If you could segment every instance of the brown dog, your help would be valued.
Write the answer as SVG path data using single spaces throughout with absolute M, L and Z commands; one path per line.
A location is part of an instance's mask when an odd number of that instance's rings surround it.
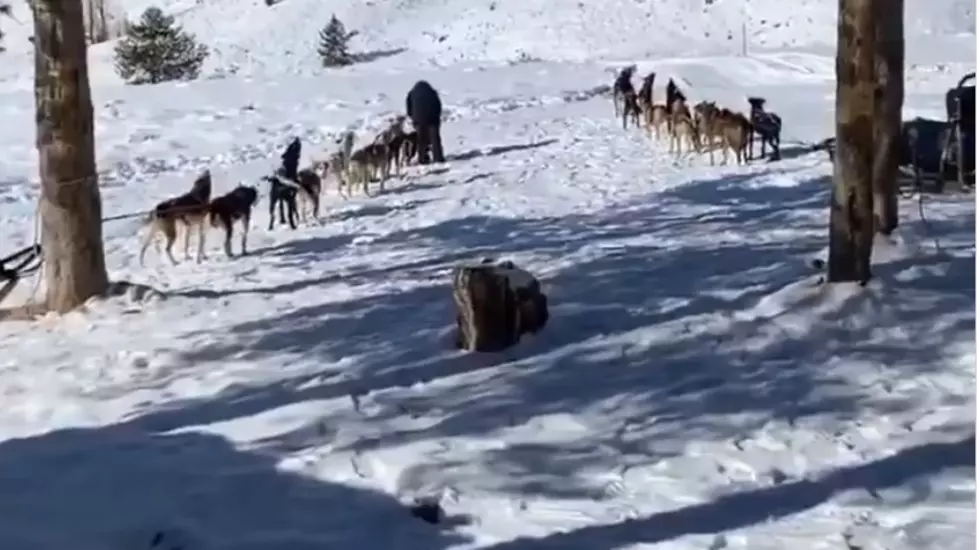
M 165 251 L 173 265 L 178 263 L 171 252 L 177 237 L 177 225 L 182 223 L 186 227 L 184 249 L 185 259 L 189 260 L 190 234 L 192 229 L 197 229 L 199 238 L 198 243 L 197 263 L 200 263 L 204 257 L 204 224 L 208 211 L 212 185 L 210 172 L 206 170 L 195 181 L 190 192 L 157 204 L 144 221 L 144 226 L 151 227 L 141 247 L 139 261 L 143 266 L 146 251 L 158 233 L 164 236 L 166 242 Z

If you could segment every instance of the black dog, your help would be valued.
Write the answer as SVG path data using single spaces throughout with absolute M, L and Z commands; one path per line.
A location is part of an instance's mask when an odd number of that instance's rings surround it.
M 427 82 L 422 80 L 415 83 L 406 96 L 406 114 L 410 118 L 417 133 L 416 146 L 419 164 L 429 164 L 431 155 L 431 160 L 437 163 L 445 163 L 440 131 L 442 112 L 442 104 L 438 92 Z
M 416 158 L 418 150 L 417 149 L 417 145 L 418 135 L 416 129 L 405 133 L 403 137 L 402 150 L 403 157 L 401 158 L 404 165 L 410 164 L 412 160 Z
M 232 257 L 231 244 L 234 222 L 240 221 L 242 225 L 241 255 L 247 255 L 247 241 L 252 211 L 258 197 L 257 191 L 254 187 L 239 185 L 227 194 L 217 197 L 210 202 L 208 210 L 211 226 L 216 228 L 221 227 L 225 231 L 224 250 L 228 257 Z
M 775 113 L 765 111 L 764 107 L 766 100 L 760 97 L 751 97 L 747 99 L 750 104 L 750 121 L 753 127 L 754 133 L 760 136 L 761 157 L 765 157 L 766 145 L 769 144 L 773 150 L 773 154 L 771 160 L 775 161 L 780 159 L 781 128 L 782 124 L 781 118 Z M 749 139 L 749 158 L 752 158 L 753 151 L 752 142 L 755 140 Z
M 272 231 L 275 221 L 275 213 L 277 204 L 279 208 L 279 218 L 281 224 L 287 224 L 287 210 L 288 212 L 288 223 L 292 229 L 297 229 L 297 193 L 299 190 L 299 186 L 281 177 L 281 171 L 278 171 L 276 175 L 266 176 L 262 179 L 270 183 L 269 208 L 269 224 L 268 229 Z
M 281 156 L 282 166 L 282 176 L 293 181 L 297 180 L 298 167 L 301 154 L 301 143 L 299 138 L 294 138 L 287 147 Z

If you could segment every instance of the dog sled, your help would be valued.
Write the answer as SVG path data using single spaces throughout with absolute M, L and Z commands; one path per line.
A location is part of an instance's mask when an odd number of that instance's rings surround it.
M 919 117 L 903 122 L 901 128 L 899 159 L 900 173 L 911 181 L 917 191 L 928 190 L 941 193 L 949 182 L 956 181 L 962 191 L 975 186 L 975 125 L 976 73 L 970 73 L 961 78 L 956 87 L 948 90 L 945 97 L 946 121 Z M 826 150 L 833 162 L 836 150 L 835 138 L 829 138 L 820 143 L 817 148 Z M 933 181 L 933 185 L 928 188 L 924 185 L 926 181 Z
M 40 245 L 32 245 L 0 259 L 0 305 L 5 300 L 22 277 L 29 275 L 40 269 L 42 258 Z

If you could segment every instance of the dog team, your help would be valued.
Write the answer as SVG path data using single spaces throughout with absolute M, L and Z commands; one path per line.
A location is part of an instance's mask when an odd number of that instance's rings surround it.
M 735 154 L 737 164 L 747 163 L 753 156 L 753 139 L 756 134 L 760 137 L 761 155 L 765 157 L 767 144 L 773 149 L 772 160 L 778 160 L 782 122 L 778 115 L 764 110 L 765 98 L 749 97 L 750 116 L 719 106 L 715 102 L 703 101 L 689 108 L 686 98 L 672 78 L 667 81 L 665 104 L 656 104 L 653 100 L 653 89 L 656 73 L 652 72 L 643 77 L 638 93 L 633 87 L 632 80 L 637 67 L 632 65 L 619 71 L 612 88 L 615 117 L 622 117 L 623 128 L 627 129 L 631 120 L 636 127 L 644 127 L 648 135 L 660 140 L 664 131 L 669 139 L 669 151 L 679 158 L 686 151 L 700 154 L 708 152 L 710 165 L 715 165 L 714 152 L 721 148 L 723 164 L 727 164 L 729 152 Z
M 354 150 L 355 137 L 354 131 L 346 131 L 337 141 L 337 150 L 323 157 L 315 157 L 311 167 L 300 170 L 301 142 L 296 137 L 281 155 L 282 166 L 273 174 L 260 178 L 269 185 L 269 229 L 274 228 L 278 208 L 279 222 L 297 229 L 297 220 L 305 222 L 308 208 L 314 220 L 319 216 L 320 197 L 326 180 L 332 176 L 336 181 L 339 194 L 345 198 L 359 183 L 365 195 L 369 195 L 369 182 L 379 180 L 382 193 L 387 178 L 391 177 L 393 167 L 396 175 L 414 159 L 421 165 L 445 162 L 441 136 L 442 103 L 437 91 L 427 81 L 418 81 L 406 95 L 406 115 L 398 115 L 367 145 Z M 258 199 L 258 190 L 252 186 L 240 184 L 226 194 L 213 198 L 211 173 L 207 170 L 197 178 L 188 192 L 157 204 L 143 222 L 149 228 L 141 247 L 139 261 L 143 266 L 147 249 L 162 236 L 165 244 L 163 251 L 172 264 L 178 263 L 173 253 L 179 227 L 184 230 L 184 257 L 190 259 L 191 232 L 198 233 L 196 262 L 203 262 L 206 236 L 208 226 L 222 229 L 225 237 L 223 249 L 226 255 L 232 257 L 232 241 L 236 224 L 241 224 L 241 255 L 247 254 L 247 239 L 253 209 Z M 403 124 L 410 119 L 414 127 L 412 131 L 406 131 Z

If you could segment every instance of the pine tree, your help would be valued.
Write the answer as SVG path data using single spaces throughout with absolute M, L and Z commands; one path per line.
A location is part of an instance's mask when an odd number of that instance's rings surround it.
M 120 77 L 132 84 L 156 83 L 174 80 L 192 80 L 198 77 L 201 66 L 209 53 L 207 47 L 197 43 L 193 35 L 185 32 L 176 24 L 173 16 L 165 15 L 158 7 L 149 7 L 142 15 L 139 22 L 130 26 L 125 35 L 115 46 L 115 66 Z
M 350 39 L 356 35 L 358 31 L 352 31 L 348 33 L 344 25 L 336 16 L 332 15 L 329 23 L 320 31 L 319 36 L 320 43 L 318 49 L 318 53 L 321 58 L 324 67 L 346 66 L 354 63 L 354 56 L 349 52 L 348 45 Z
M 10 4 L 6 2 L 2 2 L 0 5 L 0 15 L 5 16 L 11 18 L 13 17 L 12 12 L 12 8 Z M 5 51 L 5 47 L 1 44 L 5 35 L 1 29 L 0 31 L 0 52 Z

